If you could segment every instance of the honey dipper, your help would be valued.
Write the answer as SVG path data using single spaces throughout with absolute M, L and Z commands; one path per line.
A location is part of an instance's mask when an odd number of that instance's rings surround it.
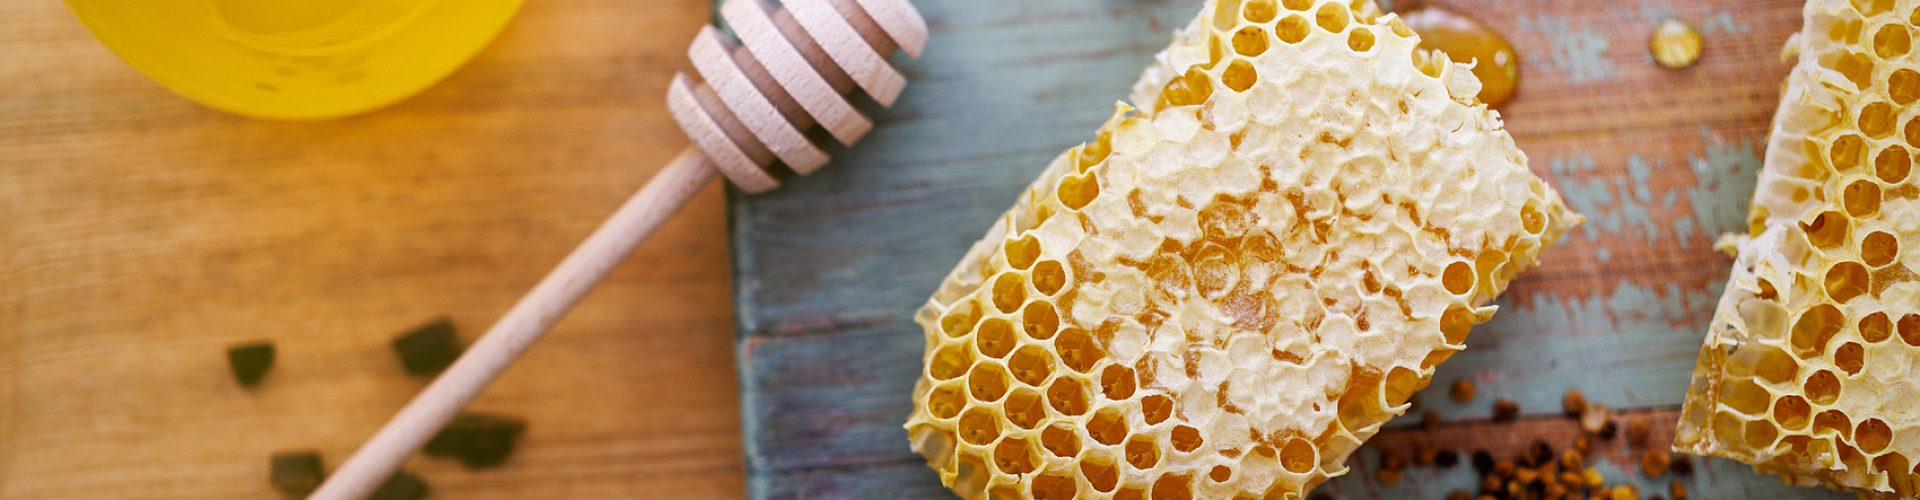
M 467 351 L 335 471 L 311 499 L 359 499 L 372 491 L 506 368 L 614 267 L 714 177 L 717 170 L 748 194 L 776 188 L 781 181 L 767 168 L 777 161 L 800 175 L 819 169 L 829 157 L 804 134 L 817 124 L 840 142 L 851 145 L 873 127 L 846 97 L 856 86 L 885 107 L 894 103 L 906 80 L 885 58 L 898 48 L 917 58 L 927 38 L 927 23 L 907 0 L 787 0 L 777 5 L 770 0 L 726 0 L 720 12 L 740 39 L 737 46 L 711 25 L 702 29 L 687 52 L 700 79 L 677 73 L 668 90 L 667 107 L 693 143 L 677 155 L 473 344 Z

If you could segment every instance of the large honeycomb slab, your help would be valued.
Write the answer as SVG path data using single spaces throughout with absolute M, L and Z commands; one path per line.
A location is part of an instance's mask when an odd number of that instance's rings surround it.
M 954 491 L 965 497 L 1228 498 L 1238 496 L 1297 497 L 1345 470 L 1347 457 L 1427 383 L 1436 365 L 1463 347 L 1469 328 L 1495 312 L 1485 304 L 1579 218 L 1528 167 L 1497 116 L 1474 98 L 1479 88 L 1469 68 L 1417 49 L 1415 35 L 1367 1 L 1210 1 L 1143 75 L 1132 96 L 1090 142 L 1062 153 L 958 265 L 917 316 L 926 333 L 926 366 L 913 394 L 916 410 L 906 425 L 913 445 Z
M 1812 0 L 1805 5 L 1803 29 L 1788 44 L 1786 55 L 1797 58 L 1776 115 L 1746 234 L 1730 241 L 1737 249 L 1736 262 L 1699 359 L 1676 435 L 1676 451 L 1738 459 L 1799 484 L 1821 483 L 1871 494 L 1920 497 L 1920 379 L 1920 282 L 1914 279 L 1920 256 L 1901 251 L 1920 243 L 1920 190 L 1910 174 L 1913 153 L 1920 145 L 1920 66 L 1912 47 L 1920 4 L 1912 0 Z

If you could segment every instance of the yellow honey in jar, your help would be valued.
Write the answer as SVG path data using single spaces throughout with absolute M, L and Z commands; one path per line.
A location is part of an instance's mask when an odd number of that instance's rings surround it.
M 383 107 L 417 93 L 448 75 L 486 45 L 517 11 L 521 0 L 66 0 L 67 5 L 99 40 L 129 64 L 172 91 L 210 107 L 251 117 L 286 120 L 312 120 L 345 116 Z

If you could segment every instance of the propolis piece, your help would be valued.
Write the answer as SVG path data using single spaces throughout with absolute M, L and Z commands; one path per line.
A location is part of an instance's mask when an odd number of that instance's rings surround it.
M 1920 412 L 1913 411 L 1920 394 L 1913 369 L 1920 364 L 1920 263 L 1903 251 L 1920 243 L 1920 189 L 1910 173 L 1913 153 L 1920 145 L 1920 120 L 1910 113 L 1920 96 L 1920 61 L 1912 47 L 1917 14 L 1915 2 L 1814 0 L 1804 5 L 1802 30 L 1789 41 L 1785 54 L 1797 58 L 1776 113 L 1745 236 L 1732 238 L 1737 260 L 1706 337 L 1676 432 L 1675 450 L 1691 454 L 1734 458 L 1798 484 L 1818 483 L 1875 495 L 1920 497 Z
M 415 328 L 395 338 L 391 344 L 405 371 L 411 375 L 425 377 L 435 376 L 452 364 L 465 349 L 455 327 L 449 318 L 442 317 Z
M 429 496 L 431 492 L 431 487 L 425 480 L 418 475 L 408 471 L 402 470 L 394 473 L 377 488 L 367 496 L 367 500 L 420 500 Z
M 526 429 L 526 421 L 520 417 L 487 413 L 469 412 L 460 414 L 424 445 L 423 452 L 431 456 L 453 458 L 458 460 L 469 469 L 483 469 L 501 465 L 512 455 L 519 437 Z
M 227 351 L 227 356 L 231 370 L 237 383 L 244 387 L 250 388 L 258 385 L 274 364 L 276 355 L 275 345 L 269 341 L 256 341 L 230 346 Z
M 291 498 L 304 498 L 318 487 L 325 477 L 321 456 L 318 451 L 309 450 L 276 453 L 271 457 L 269 479 L 274 489 Z
M 906 424 L 913 446 L 961 496 L 1228 498 L 1237 496 L 1302 497 L 1317 484 L 1347 472 L 1347 457 L 1430 380 L 1434 367 L 1465 346 L 1468 329 L 1494 314 L 1487 303 L 1548 244 L 1580 220 L 1543 181 L 1533 175 L 1496 115 L 1475 99 L 1479 86 L 1467 68 L 1420 49 L 1413 33 L 1366 1 L 1210 1 L 1136 83 L 1132 107 L 1123 105 L 1092 142 L 1062 153 L 952 272 L 916 317 L 926 333 L 925 368 L 913 394 L 916 410 Z

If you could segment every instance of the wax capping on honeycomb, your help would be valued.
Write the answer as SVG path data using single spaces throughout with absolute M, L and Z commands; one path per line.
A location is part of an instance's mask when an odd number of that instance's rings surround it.
M 1785 53 L 1796 61 L 1776 112 L 1745 235 L 1723 239 L 1737 251 L 1734 269 L 1709 327 L 1676 433 L 1676 451 L 1738 459 L 1797 484 L 1821 483 L 1871 495 L 1920 496 L 1920 378 L 1920 282 L 1914 278 L 1920 255 L 1902 253 L 1920 244 L 1920 191 L 1911 174 L 1913 152 L 1920 144 L 1920 64 L 1912 48 L 1915 25 L 1920 23 L 1920 0 L 1812 0 L 1804 6 L 1802 30 L 1789 41 Z
M 1296 498 L 1346 470 L 1347 457 L 1426 384 L 1437 365 L 1464 346 L 1468 329 L 1494 314 L 1488 303 L 1551 242 L 1580 220 L 1542 180 L 1533 175 L 1496 114 L 1474 98 L 1480 88 L 1467 66 L 1421 50 L 1413 32 L 1366 1 L 1211 1 L 1142 75 L 1132 95 L 1094 137 L 1058 156 L 955 268 L 916 317 L 926 333 L 925 367 L 913 393 L 915 409 L 905 426 L 915 448 L 961 497 L 1114 498 Z

